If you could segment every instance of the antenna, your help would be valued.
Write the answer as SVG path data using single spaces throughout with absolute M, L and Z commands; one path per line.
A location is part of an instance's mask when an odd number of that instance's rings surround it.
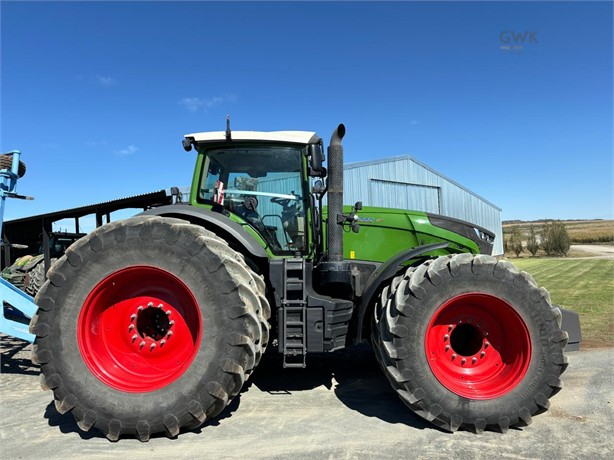
M 226 129 L 225 136 L 227 141 L 230 141 L 231 139 L 230 119 L 230 115 L 227 115 L 226 120 Z

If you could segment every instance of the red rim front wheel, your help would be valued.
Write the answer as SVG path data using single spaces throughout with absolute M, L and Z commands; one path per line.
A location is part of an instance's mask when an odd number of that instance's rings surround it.
M 137 393 L 155 391 L 177 380 L 189 367 L 198 351 L 202 335 L 202 321 L 199 307 L 192 293 L 179 278 L 159 268 L 148 266 L 136 266 L 120 270 L 106 277 L 91 291 L 82 308 L 78 319 L 77 330 L 78 345 L 85 363 L 95 376 L 110 387 L 121 391 Z
M 425 349 L 429 366 L 435 376 L 444 387 L 458 395 L 469 399 L 482 400 L 494 399 L 510 392 L 520 383 L 528 370 L 531 359 L 532 348 L 527 326 L 512 306 L 502 299 L 491 295 L 476 293 L 468 293 L 452 298 L 439 308 L 428 325 L 425 341 Z

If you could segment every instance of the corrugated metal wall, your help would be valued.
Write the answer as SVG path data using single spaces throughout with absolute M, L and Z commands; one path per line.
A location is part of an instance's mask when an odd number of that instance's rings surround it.
M 364 206 L 378 206 L 430 212 L 464 220 L 486 228 L 496 234 L 495 246 L 492 253 L 496 255 L 503 253 L 501 209 L 469 190 L 410 157 L 406 156 L 368 162 L 346 164 L 344 179 L 344 204 L 350 205 L 362 200 Z

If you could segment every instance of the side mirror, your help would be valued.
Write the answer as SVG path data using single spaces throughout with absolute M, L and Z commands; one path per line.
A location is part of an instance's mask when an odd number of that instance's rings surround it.
M 192 145 L 191 141 L 185 138 L 182 141 L 182 145 L 185 151 L 188 152 L 192 150 Z
M 309 177 L 324 177 L 326 174 L 326 169 L 322 165 L 324 160 L 324 156 L 322 146 L 321 142 L 317 144 L 309 144 L 308 147 L 309 169 Z

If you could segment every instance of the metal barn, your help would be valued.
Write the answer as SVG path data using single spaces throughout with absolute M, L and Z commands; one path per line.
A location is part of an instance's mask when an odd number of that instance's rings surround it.
M 493 232 L 496 236 L 493 255 L 503 254 L 503 239 L 501 217 L 501 209 L 492 203 L 408 155 L 379 160 L 346 164 L 344 180 L 344 204 L 352 205 L 357 201 L 362 201 L 364 206 L 377 206 L 430 212 L 467 221 L 483 227 Z

